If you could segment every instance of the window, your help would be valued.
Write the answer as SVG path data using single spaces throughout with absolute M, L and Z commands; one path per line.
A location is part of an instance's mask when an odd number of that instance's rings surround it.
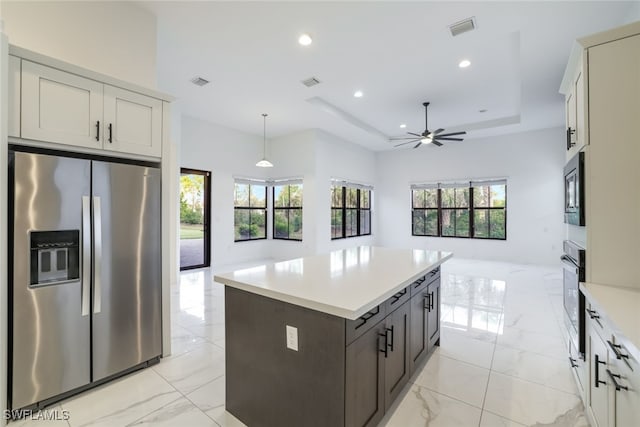
M 432 184 L 412 186 L 412 236 L 459 237 L 506 240 L 506 180 L 492 180 L 490 181 L 472 181 L 467 184 Z
M 331 238 L 334 239 L 367 235 L 371 235 L 371 189 L 362 187 L 350 186 L 347 184 L 343 185 L 333 185 L 331 189 Z
M 302 240 L 302 197 L 303 185 L 301 184 L 278 185 L 274 185 L 273 190 L 273 239 L 296 240 Z
M 240 182 L 235 182 L 234 212 L 235 241 L 242 241 L 262 239 L 266 239 L 266 221 L 267 211 L 266 184 L 259 184 Z

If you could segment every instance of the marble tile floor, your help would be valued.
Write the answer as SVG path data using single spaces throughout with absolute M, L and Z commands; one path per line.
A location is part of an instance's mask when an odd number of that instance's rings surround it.
M 415 375 L 382 421 L 380 426 L 407 427 L 417 426 L 444 427 L 462 427 L 543 426 L 573 427 L 589 426 L 569 368 L 565 347 L 566 338 L 562 318 L 562 272 L 560 267 L 554 268 L 460 259 L 454 258 L 442 266 L 442 319 L 441 345 Z M 27 420 L 12 422 L 10 426 L 229 426 L 244 425 L 224 409 L 224 287 L 213 281 L 210 269 L 183 272 L 179 286 L 172 290 L 172 356 L 164 359 L 157 365 L 62 402 L 49 410 L 59 414 L 68 413 L 68 420 L 47 421 Z M 252 263 L 225 267 L 224 271 L 256 265 Z

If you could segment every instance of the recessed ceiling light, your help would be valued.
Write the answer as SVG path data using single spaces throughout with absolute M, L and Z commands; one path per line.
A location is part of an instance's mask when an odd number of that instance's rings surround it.
M 466 68 L 470 66 L 471 64 L 471 62 L 470 61 L 465 59 L 466 60 L 462 60 L 459 64 L 459 67 L 462 68 Z
M 359 90 L 355 92 L 353 96 L 357 98 L 359 98 L 363 97 L 363 92 Z
M 403 123 L 404 124 L 400 124 L 400 128 L 404 129 L 404 127 L 405 129 L 407 125 Z
M 478 110 L 480 113 L 484 113 L 488 111 L 487 109 L 482 109 Z
M 298 39 L 298 43 L 303 46 L 309 46 L 311 43 L 312 45 L 313 40 L 309 34 L 305 33 L 304 33 L 300 35 Z

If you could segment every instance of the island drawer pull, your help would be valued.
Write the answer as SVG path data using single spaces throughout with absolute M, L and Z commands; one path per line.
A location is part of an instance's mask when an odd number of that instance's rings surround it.
M 428 273 L 429 277 L 433 277 L 434 276 L 438 273 L 440 272 L 440 267 L 439 267 L 435 268 L 435 269 Z
M 371 310 L 368 312 L 359 317 L 358 320 L 359 320 L 363 321 L 354 328 L 357 329 L 361 327 L 367 323 L 367 321 L 378 314 L 379 314 L 380 310 L 379 306 L 378 306 L 373 310 Z
M 413 285 L 415 289 L 417 287 L 418 287 L 426 280 L 426 276 L 423 276 L 415 281 Z
M 407 291 L 407 289 L 406 288 L 401 291 L 400 291 L 391 297 L 392 301 L 389 303 L 392 305 L 394 304 L 404 296 L 406 295 Z

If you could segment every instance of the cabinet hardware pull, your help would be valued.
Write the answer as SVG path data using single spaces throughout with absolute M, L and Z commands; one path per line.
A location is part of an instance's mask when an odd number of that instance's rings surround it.
M 109 140 L 108 138 L 109 143 L 110 143 L 114 142 L 112 140 L 112 123 L 109 123 L 108 129 L 109 131 Z
M 566 131 L 566 138 L 567 146 L 567 150 L 570 150 L 575 144 L 575 142 L 572 142 L 571 138 L 575 133 L 576 131 L 570 127 L 568 127 Z
M 390 304 L 393 305 L 405 295 L 407 291 L 407 289 L 406 288 L 392 296 L 392 300 Z
M 591 319 L 596 321 L 601 328 L 603 328 L 603 326 L 599 319 L 600 319 L 600 315 L 594 310 L 586 309 Z
M 99 119 L 96 123 L 96 141 L 98 141 L 99 143 L 100 137 L 100 122 Z
M 434 293 L 433 291 L 428 295 L 430 295 L 429 300 L 429 311 L 433 310 L 434 308 Z
M 387 358 L 388 356 L 388 336 L 386 330 L 385 333 L 379 333 L 379 338 L 383 336 L 385 341 L 382 349 L 379 349 L 380 352 L 384 353 L 384 357 Z
M 572 368 L 575 368 L 579 366 L 575 363 L 576 361 L 576 359 L 574 359 L 570 357 L 569 356 L 569 360 Z
M 606 382 L 604 381 L 599 380 L 599 365 L 601 364 L 606 365 L 606 362 L 602 361 L 599 360 L 599 355 L 595 354 L 595 387 L 598 388 L 600 384 L 602 384 L 606 385 Z
M 376 315 L 379 314 L 380 309 L 378 305 L 375 309 L 371 310 L 359 317 L 360 318 L 357 319 L 362 321 L 362 323 L 361 323 L 354 328 L 357 329 L 361 327 L 367 323 L 367 321 Z
M 623 347 L 621 345 L 612 343 L 609 339 L 607 342 L 615 354 L 617 359 L 619 360 L 625 358 L 623 359 L 628 359 L 629 356 L 621 353 L 619 349 Z
M 390 332 L 391 334 L 390 345 L 388 342 L 389 340 L 385 338 L 385 340 L 387 343 L 387 345 L 392 352 L 394 351 L 394 327 L 392 324 L 391 328 L 386 328 L 385 335 Z
M 626 386 L 621 385 L 617 382 L 617 378 L 621 378 L 622 377 L 618 374 L 614 374 L 609 369 L 605 370 L 611 379 L 615 387 L 616 391 L 618 391 L 623 390 L 628 391 L 628 387 Z
M 423 300 L 423 309 L 430 311 L 430 294 L 428 293 L 424 295 Z

